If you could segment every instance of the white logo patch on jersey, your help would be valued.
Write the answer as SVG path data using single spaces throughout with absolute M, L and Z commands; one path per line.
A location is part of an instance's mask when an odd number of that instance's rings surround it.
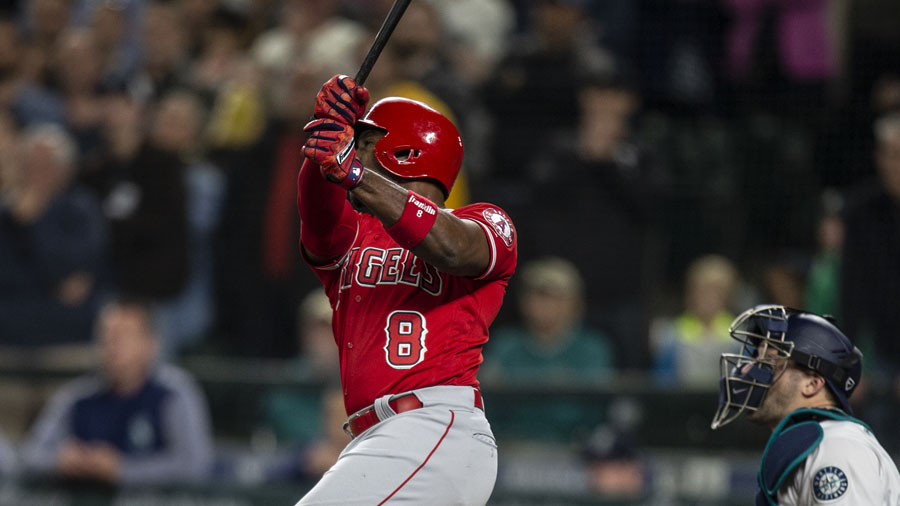
M 503 213 L 496 209 L 492 208 L 488 208 L 483 211 L 482 215 L 495 232 L 504 242 L 507 247 L 511 246 L 513 239 L 513 229 L 510 222 Z
M 826 466 L 815 473 L 813 480 L 813 489 L 815 497 L 819 501 L 830 501 L 835 500 L 842 496 L 848 489 L 849 485 L 847 476 L 841 469 L 834 466 Z
M 130 444 L 138 451 L 143 452 L 151 450 L 154 440 L 154 430 L 152 424 L 146 415 L 139 415 L 130 421 L 128 428 L 128 435 Z

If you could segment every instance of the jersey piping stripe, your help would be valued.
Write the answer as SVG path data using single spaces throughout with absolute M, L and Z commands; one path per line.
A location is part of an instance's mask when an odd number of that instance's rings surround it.
M 491 230 L 483 223 L 470 219 L 466 220 L 480 225 L 486 233 L 486 237 L 490 246 L 490 255 L 491 257 L 488 269 L 481 275 L 475 278 L 477 280 L 483 279 L 491 273 L 495 266 L 497 254 L 496 250 L 496 246 L 493 239 Z
M 444 433 L 431 451 L 426 457 L 424 461 L 388 496 L 377 505 L 380 506 L 384 504 L 390 499 L 404 486 L 424 467 L 445 438 L 453 424 L 455 419 L 455 412 L 451 410 L 451 419 L 446 428 Z

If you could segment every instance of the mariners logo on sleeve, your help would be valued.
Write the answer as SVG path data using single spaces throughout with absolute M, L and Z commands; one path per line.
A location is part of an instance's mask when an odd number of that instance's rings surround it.
M 815 497 L 819 501 L 831 501 L 840 497 L 847 491 L 849 483 L 846 474 L 839 468 L 832 466 L 826 466 L 815 473 L 813 480 L 813 489 Z
M 504 242 L 508 247 L 513 243 L 513 228 L 508 218 L 503 213 L 496 209 L 492 208 L 489 208 L 484 210 L 482 214 L 488 224 L 492 227 L 494 231 Z

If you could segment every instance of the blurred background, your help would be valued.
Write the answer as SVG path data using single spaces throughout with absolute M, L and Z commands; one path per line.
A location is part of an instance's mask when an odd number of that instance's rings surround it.
M 766 301 L 833 315 L 867 357 L 855 409 L 892 455 L 900 455 L 900 211 L 900 3 L 890 0 L 414 0 L 366 83 L 375 98 L 398 94 L 424 101 L 453 118 L 464 136 L 467 157 L 448 206 L 480 201 L 499 204 L 519 229 L 519 266 L 491 335 L 480 376 L 488 415 L 500 444 L 500 472 L 491 504 L 722 505 L 750 503 L 767 431 L 739 421 L 713 434 L 708 427 L 717 403 L 720 352 L 735 351 L 726 329 L 738 311 Z M 0 505 L 248 505 L 295 504 L 347 444 L 327 298 L 299 257 L 295 185 L 306 123 L 319 85 L 336 73 L 354 74 L 392 2 L 388 0 L 24 0 L 2 3 L 0 30 Z

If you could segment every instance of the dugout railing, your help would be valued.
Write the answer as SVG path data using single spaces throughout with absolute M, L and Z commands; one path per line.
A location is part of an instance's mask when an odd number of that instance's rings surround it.
M 624 373 L 595 384 L 534 381 L 527 384 L 491 382 L 482 385 L 486 409 L 501 448 L 498 482 L 491 504 L 704 505 L 745 504 L 755 486 L 755 464 L 767 436 L 766 432 L 741 420 L 719 431 L 709 431 L 709 421 L 716 407 L 716 388 L 693 388 L 659 385 L 646 374 Z M 87 489 L 69 484 L 7 479 L 0 488 L 0 505 L 85 505 L 148 506 L 156 504 L 246 506 L 293 503 L 312 483 L 269 479 L 264 470 L 270 460 L 280 458 L 314 438 L 320 426 L 319 400 L 330 381 L 315 378 L 291 362 L 199 357 L 180 361 L 198 380 L 207 396 L 218 449 L 216 478 L 203 486 L 130 490 Z M 626 501 L 604 497 L 590 486 L 591 461 L 589 449 L 592 435 L 599 427 L 627 424 L 647 476 L 640 496 Z M 81 367 L 38 365 L 23 359 L 0 362 L 0 385 L 14 384 L 31 388 L 35 395 L 28 418 L 33 418 L 42 400 L 60 383 L 86 371 Z M 885 447 L 897 456 L 897 431 L 881 429 L 900 415 L 900 404 L 889 384 L 870 383 L 858 414 L 873 426 Z M 294 433 L 281 435 L 272 418 L 274 399 L 281 399 L 286 425 L 296 424 Z

